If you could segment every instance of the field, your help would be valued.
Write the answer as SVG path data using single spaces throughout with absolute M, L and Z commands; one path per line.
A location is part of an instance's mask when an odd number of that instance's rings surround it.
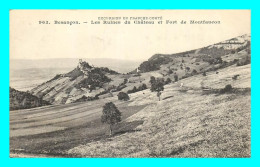
M 90 142 L 88 141 L 109 137 L 106 133 L 108 129 L 108 126 L 101 123 L 100 119 L 102 112 L 102 107 L 105 103 L 106 100 L 116 101 L 115 98 L 110 98 L 102 101 L 77 104 L 61 105 L 51 106 L 34 109 L 30 109 L 18 111 L 11 111 L 10 116 L 10 150 L 15 153 L 20 152 L 31 154 L 39 153 L 41 154 L 62 155 L 64 151 L 67 147 L 75 146 L 80 143 Z M 123 120 L 142 109 L 144 105 L 130 107 L 126 107 L 128 102 L 115 102 L 122 114 Z M 115 128 L 115 133 L 126 131 L 133 126 L 137 126 L 140 122 L 124 125 L 123 122 Z
M 197 75 L 166 85 L 160 101 L 154 92 L 147 89 L 136 93 L 130 94 L 130 102 L 118 101 L 116 96 L 95 101 L 89 102 L 60 105 L 55 105 L 39 108 L 15 111 L 10 111 L 10 152 L 12 157 L 26 156 L 33 157 L 37 156 L 68 157 L 251 157 L 250 116 L 251 92 L 250 77 L 250 65 L 240 66 L 239 67 L 234 65 L 216 72 L 208 72 L 207 76 Z M 102 124 L 100 118 L 102 111 L 102 106 L 108 101 L 113 101 L 122 113 L 123 121 L 115 126 L 115 133 L 111 138 L 108 134 L 108 125 Z M 210 91 L 224 88 L 226 84 L 231 84 L 235 91 L 230 93 L 220 94 Z M 239 75 L 238 79 L 234 80 L 231 78 L 235 75 Z M 183 87 L 179 86 L 183 83 Z

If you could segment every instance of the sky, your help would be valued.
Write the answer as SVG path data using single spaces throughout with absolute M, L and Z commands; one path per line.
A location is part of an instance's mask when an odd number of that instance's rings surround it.
M 251 33 L 251 14 L 250 10 L 10 10 L 10 59 L 40 59 L 63 58 L 105 58 L 131 60 L 146 60 L 156 53 L 166 54 L 170 54 L 199 48 L 238 36 Z M 220 24 L 209 25 L 205 24 L 195 25 L 188 24 L 184 25 L 180 24 L 144 25 L 139 24 L 103 25 L 97 25 L 89 24 L 91 20 L 97 20 L 98 17 L 134 17 L 132 16 L 153 17 L 162 17 L 164 21 L 169 20 L 178 21 L 185 20 L 188 22 L 191 20 L 209 20 L 220 21 Z M 82 24 L 76 25 L 57 25 L 52 23 L 56 20 L 61 21 L 78 21 Z M 39 24 L 39 20 L 48 21 L 52 24 Z M 85 20 L 89 23 L 84 24 Z

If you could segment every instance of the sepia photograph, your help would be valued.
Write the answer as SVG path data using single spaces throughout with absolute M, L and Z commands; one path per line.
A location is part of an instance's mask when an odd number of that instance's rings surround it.
M 9 10 L 10 21 L 9 100 L 9 158 L 145 158 L 251 158 L 251 10 L 246 10 Z

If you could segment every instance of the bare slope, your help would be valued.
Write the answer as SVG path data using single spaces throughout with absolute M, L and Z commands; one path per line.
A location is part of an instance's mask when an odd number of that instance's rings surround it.
M 118 73 L 114 71 L 107 68 L 100 67 L 94 67 L 90 65 L 86 62 L 80 62 L 78 66 L 73 70 L 68 73 L 64 74 L 59 74 L 50 80 L 45 82 L 31 90 L 31 93 L 46 100 L 53 104 L 63 104 L 70 103 L 75 101 L 83 96 L 90 97 L 94 97 L 98 94 L 112 86 L 117 86 L 123 82 L 124 78 Z

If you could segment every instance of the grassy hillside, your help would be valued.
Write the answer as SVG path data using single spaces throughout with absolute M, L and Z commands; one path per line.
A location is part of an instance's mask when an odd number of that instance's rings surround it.
M 92 142 L 70 149 L 67 153 L 75 156 L 92 157 L 250 157 L 250 98 L 250 65 L 239 67 L 234 66 L 227 69 L 221 70 L 219 74 L 211 73 L 206 77 L 199 75 L 183 80 L 185 86 L 180 88 L 178 83 L 172 84 L 167 86 L 163 94 L 164 101 L 157 101 L 156 96 L 148 90 L 143 93 L 137 93 L 130 98 L 134 101 L 128 105 L 130 106 L 145 104 L 149 104 L 146 108 L 125 120 L 129 123 L 136 121 L 144 121 L 143 124 L 135 128 L 135 132 L 130 132 L 101 141 Z M 236 92 L 223 94 L 209 93 L 205 93 L 201 88 L 203 84 L 213 89 L 223 88 L 223 85 L 232 84 Z M 232 80 L 232 76 L 238 74 L 241 76 L 238 80 Z
M 58 74 L 53 78 L 32 89 L 30 92 L 34 95 L 43 99 L 53 104 L 60 104 L 71 103 L 77 101 L 84 96 L 89 97 L 94 97 L 102 92 L 106 91 L 109 92 L 109 90 L 120 85 L 124 79 L 121 74 L 113 70 L 103 67 L 93 67 L 86 62 L 81 62 L 76 68 L 69 72 L 64 74 Z
M 250 149 L 251 142 L 250 129 L 250 104 L 251 98 L 250 91 L 251 65 L 240 66 L 234 65 L 227 68 L 220 69 L 218 74 L 214 71 L 208 72 L 206 77 L 200 74 L 189 77 L 177 82 L 166 85 L 159 102 L 155 92 L 152 92 L 148 89 L 138 92 L 130 94 L 130 101 L 118 101 L 116 96 L 91 101 L 61 105 L 55 105 L 32 109 L 22 110 L 10 113 L 10 149 L 11 153 L 28 153 L 32 156 L 39 154 L 48 156 L 83 157 L 250 157 L 251 150 Z M 105 103 L 113 101 L 123 114 L 123 121 L 115 126 L 115 135 L 111 137 L 108 134 L 108 125 L 101 123 L 100 118 L 102 111 L 102 107 Z M 221 94 L 215 91 L 224 88 L 228 83 L 232 85 L 233 91 Z M 236 79 L 232 79 L 234 75 L 239 75 Z M 183 87 L 179 86 L 183 83 Z

